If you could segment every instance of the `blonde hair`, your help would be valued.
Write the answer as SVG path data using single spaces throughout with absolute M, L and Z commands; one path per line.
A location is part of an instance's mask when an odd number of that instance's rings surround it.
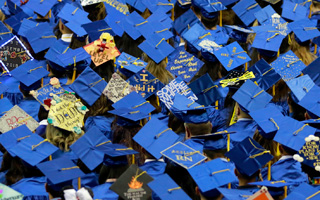
M 47 138 L 49 142 L 56 146 L 63 151 L 66 152 L 70 150 L 70 146 L 80 138 L 84 133 L 84 131 L 81 132 L 81 134 L 77 134 L 73 132 L 66 131 L 56 128 L 53 126 L 49 124 L 48 124 L 46 128 L 46 140 Z
M 303 60 L 302 61 L 305 65 L 309 65 L 312 62 L 317 58 L 317 56 L 310 52 L 310 48 L 309 45 L 301 45 L 295 40 L 294 33 L 287 37 L 289 37 L 291 38 L 291 42 L 290 43 L 291 49 L 299 59 Z
M 158 64 L 156 63 L 151 59 L 144 53 L 143 52 L 144 61 L 148 63 L 146 67 L 147 70 L 153 75 L 157 78 L 159 79 L 159 81 L 165 84 L 168 84 L 172 79 L 173 81 L 174 77 L 166 68 L 167 65 L 165 59 L 163 60 Z

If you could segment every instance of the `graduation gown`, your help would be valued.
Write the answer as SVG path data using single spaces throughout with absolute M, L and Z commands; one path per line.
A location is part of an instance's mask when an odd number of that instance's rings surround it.
M 16 183 L 10 186 L 13 189 L 19 192 L 24 195 L 24 200 L 49 200 L 49 198 L 48 194 L 45 189 L 46 177 L 34 177 L 30 178 L 26 178 L 22 179 Z
M 92 188 L 92 190 L 94 194 L 94 199 L 109 200 L 118 200 L 118 196 L 119 197 L 116 193 L 109 189 L 110 187 L 114 182 L 107 182 L 105 183 Z

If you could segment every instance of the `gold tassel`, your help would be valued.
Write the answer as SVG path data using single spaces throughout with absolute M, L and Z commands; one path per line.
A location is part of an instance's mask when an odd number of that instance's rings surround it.
M 272 90 L 272 94 L 274 97 L 276 93 L 275 86 L 275 85 L 273 85 Z
M 215 101 L 216 110 L 220 109 L 218 108 L 219 104 L 219 103 L 218 99 L 217 101 Z
M 135 164 L 135 156 L 136 155 L 132 154 L 132 164 Z
M 280 53 L 280 48 L 277 53 L 277 57 L 279 57 Z
M 272 180 L 271 179 L 271 161 L 269 161 L 268 164 L 268 181 Z
M 49 161 L 52 161 L 52 155 L 49 156 Z
M 245 71 L 249 70 L 248 69 L 248 63 L 245 63 Z
M 157 105 L 160 106 L 160 103 L 158 95 L 157 97 L 156 95 Z
M 75 67 L 74 66 L 72 78 L 72 83 L 75 81 L 76 77 L 76 73 L 77 71 Z
M 51 8 L 49 11 L 49 17 L 50 19 L 52 15 L 51 12 Z
M 43 77 L 41 80 L 41 87 L 43 87 Z
M 3 94 L 1 94 L 1 99 L 3 99 Z
M 218 11 L 220 12 L 220 22 L 219 24 L 222 28 L 222 11 Z
M 308 18 L 311 18 L 312 14 L 312 6 L 313 4 L 312 1 L 309 9 L 309 14 Z
M 315 44 L 314 48 L 314 52 L 312 53 L 316 54 L 317 52 L 317 44 Z
M 287 186 L 284 186 L 284 198 L 288 197 L 287 196 Z
M 81 179 L 82 178 L 78 177 L 78 189 L 81 189 Z

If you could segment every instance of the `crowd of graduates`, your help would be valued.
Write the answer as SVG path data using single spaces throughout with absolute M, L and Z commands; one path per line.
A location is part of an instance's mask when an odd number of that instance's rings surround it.
M 128 199 L 133 200 L 156 199 L 168 200 L 175 199 L 217 200 L 264 199 L 313 200 L 320 199 L 320 143 L 319 139 L 320 109 L 319 49 L 320 41 L 320 1 L 313 0 L 44 0 L 0 0 L 0 16 L 0 134 L 0 200 L 18 199 L 31 200 L 57 200 Z

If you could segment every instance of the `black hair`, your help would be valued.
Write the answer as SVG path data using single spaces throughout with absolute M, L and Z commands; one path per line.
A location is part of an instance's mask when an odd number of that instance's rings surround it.
M 100 168 L 99 179 L 99 184 L 101 184 L 105 183 L 107 179 L 116 179 L 120 177 L 129 167 L 129 165 L 127 164 L 125 165 L 117 165 L 111 166 L 102 165 L 101 170 Z

